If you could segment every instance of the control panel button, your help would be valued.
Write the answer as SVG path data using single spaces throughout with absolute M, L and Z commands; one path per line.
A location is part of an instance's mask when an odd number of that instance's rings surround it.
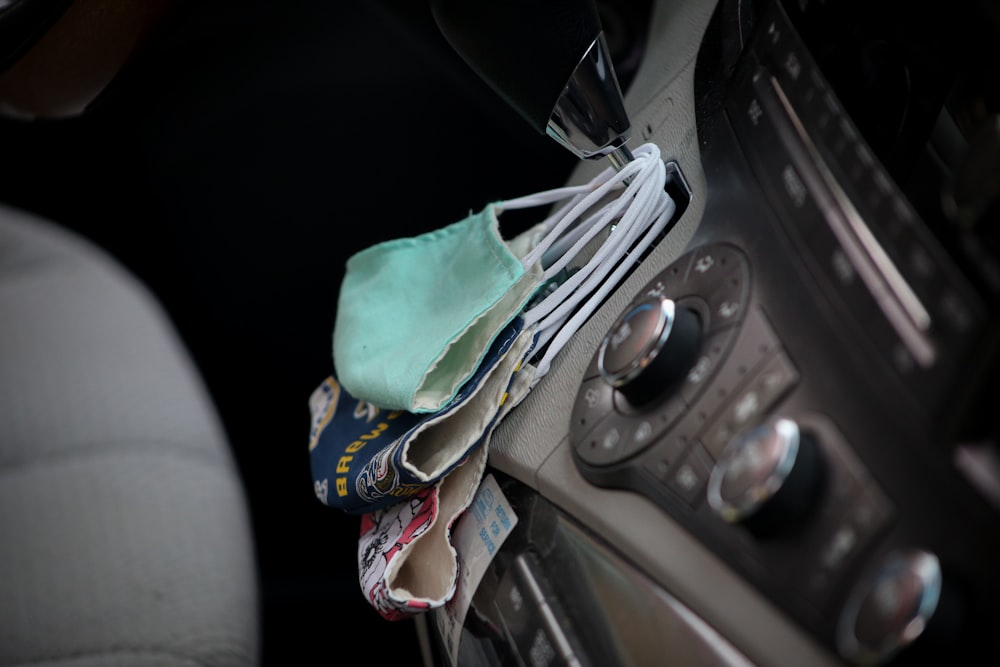
M 667 478 L 667 486 L 687 503 L 694 508 L 705 495 L 704 491 L 713 466 L 714 462 L 705 449 L 700 443 L 694 442 L 686 454 L 676 465 L 672 467 Z
M 787 356 L 779 349 L 758 372 L 736 391 L 725 409 L 704 436 L 705 445 L 713 456 L 719 457 L 732 438 L 748 426 L 757 423 L 798 380 L 798 373 Z
M 856 484 L 851 484 L 846 495 L 843 491 L 830 490 L 830 505 L 838 508 L 836 514 L 818 520 L 829 527 L 815 549 L 807 558 L 812 565 L 804 584 L 804 592 L 808 595 L 821 595 L 836 582 L 837 578 L 888 523 L 891 515 L 888 502 L 879 490 L 870 485 L 860 487 Z
M 571 419 L 571 427 L 575 436 L 581 438 L 586 437 L 595 426 L 606 416 L 613 411 L 613 398 L 614 390 L 600 377 L 586 380 L 581 384 L 574 404 Z
M 735 329 L 726 329 L 717 332 L 706 338 L 695 358 L 689 368 L 680 387 L 681 395 L 688 404 L 693 406 L 705 389 L 709 385 L 723 361 L 735 335 Z
M 725 360 L 711 378 L 711 390 L 697 394 L 694 386 L 689 388 L 688 395 L 697 397 L 696 402 L 692 401 L 692 408 L 704 416 L 709 428 L 717 422 L 716 417 L 728 404 L 731 398 L 749 379 L 758 375 L 765 362 L 769 360 L 772 353 L 782 346 L 761 308 L 749 309 L 741 326 L 737 329 L 731 329 L 708 336 L 703 348 L 707 348 L 709 341 L 720 341 Z M 736 433 L 734 429 L 717 447 L 709 442 L 704 443 L 716 458 Z
M 588 436 L 576 441 L 574 445 L 577 456 L 586 463 L 597 466 L 603 466 L 618 462 L 622 457 L 622 448 L 629 439 L 634 426 L 630 421 L 616 414 L 610 414 L 590 431 Z
M 728 272 L 714 289 L 705 293 L 704 297 L 709 311 L 708 324 L 705 328 L 707 333 L 711 333 L 730 326 L 737 325 L 743 320 L 748 300 L 747 295 L 749 279 L 745 267 L 739 266 Z
M 622 456 L 625 457 L 637 453 L 661 437 L 664 432 L 674 427 L 687 410 L 688 406 L 679 394 L 675 394 L 660 401 L 652 403 L 640 411 L 634 410 L 621 395 L 616 395 L 615 400 L 616 409 L 630 417 L 635 426 L 631 437 L 623 446 Z

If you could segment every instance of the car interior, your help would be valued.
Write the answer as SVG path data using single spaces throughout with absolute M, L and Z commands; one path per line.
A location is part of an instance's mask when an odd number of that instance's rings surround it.
M 433 666 L 660 665 L 721 666 L 990 665 L 1000 651 L 1000 433 L 995 416 L 1000 378 L 1000 8 L 994 0 L 959 0 L 934 9 L 894 0 L 522 0 L 491 4 L 454 0 L 318 3 L 301 0 L 0 0 L 0 665 L 287 665 L 404 662 Z M 647 248 L 627 247 L 595 303 L 541 377 L 478 443 L 483 476 L 445 533 L 456 552 L 413 565 L 417 578 L 457 561 L 457 580 L 442 605 L 388 619 L 358 580 L 364 513 L 328 506 L 311 459 L 314 391 L 337 370 L 332 346 L 348 260 L 373 245 L 433 233 L 494 202 L 586 183 L 645 159 L 655 147 L 670 219 Z M 503 215 L 504 239 L 528 232 L 543 216 L 517 209 Z M 590 254 L 621 233 L 613 222 L 591 241 Z M 433 327 L 429 321 L 406 332 L 415 346 Z

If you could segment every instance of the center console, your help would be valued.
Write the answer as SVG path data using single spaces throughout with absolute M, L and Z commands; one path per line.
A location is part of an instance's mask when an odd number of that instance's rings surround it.
M 684 626 L 672 650 L 698 650 L 699 664 L 965 664 L 1000 653 L 1000 486 L 998 436 L 991 402 L 997 388 L 1000 203 L 988 183 L 998 152 L 996 65 L 986 50 L 1000 30 L 985 5 L 969 2 L 932 16 L 899 2 L 724 1 L 711 9 L 690 68 L 643 63 L 656 71 L 629 93 L 644 137 L 670 147 L 692 185 L 691 203 L 679 225 L 608 302 L 568 351 L 573 357 L 500 427 L 490 462 L 506 481 L 516 510 L 550 519 L 528 520 L 498 558 L 475 600 L 484 623 L 477 640 L 503 644 L 525 664 L 589 664 L 587 656 L 606 656 L 594 664 L 647 663 L 656 641 L 606 616 L 617 604 L 611 577 L 575 576 L 550 564 L 589 562 L 598 551 L 639 605 L 673 610 L 659 628 Z M 503 589 L 527 575 L 549 611 L 546 623 L 520 628 L 504 620 Z M 543 625 L 550 636 L 549 662 L 524 658 Z M 683 93 L 690 82 L 694 138 L 683 132 Z M 652 39 L 677 34 L 653 18 Z

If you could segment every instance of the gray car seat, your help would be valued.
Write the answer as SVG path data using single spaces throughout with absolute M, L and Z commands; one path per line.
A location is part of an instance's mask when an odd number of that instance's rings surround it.
M 97 247 L 59 226 L 0 205 L 0 665 L 248 666 L 258 664 L 259 593 L 252 532 L 244 488 L 222 427 L 200 375 L 163 309 L 143 285 Z

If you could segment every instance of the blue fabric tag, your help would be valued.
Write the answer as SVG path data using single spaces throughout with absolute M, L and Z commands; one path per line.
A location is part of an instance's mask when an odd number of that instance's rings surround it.
M 310 400 L 312 427 L 310 435 L 310 461 L 316 495 L 325 504 L 352 514 L 366 513 L 404 501 L 436 482 L 460 464 L 467 454 L 484 442 L 495 426 L 513 377 L 531 351 L 534 342 L 522 339 L 523 321 L 519 316 L 498 335 L 476 372 L 447 406 L 432 415 L 384 409 L 354 397 L 331 375 L 314 392 Z M 492 377 L 496 373 L 506 373 L 507 377 Z

